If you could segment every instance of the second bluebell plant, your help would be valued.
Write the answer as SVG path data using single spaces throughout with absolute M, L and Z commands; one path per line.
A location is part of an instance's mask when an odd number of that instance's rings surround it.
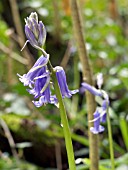
M 99 73 L 97 77 L 97 83 L 98 89 L 95 88 L 95 87 L 88 84 L 84 82 L 83 84 L 82 82 L 81 92 L 82 90 L 82 92 L 87 90 L 88 91 L 94 95 L 95 96 L 99 96 L 101 98 L 102 102 L 101 101 L 101 106 L 96 108 L 96 110 L 93 115 L 94 116 L 94 120 L 89 121 L 94 123 L 94 126 L 90 128 L 90 130 L 93 134 L 97 134 L 102 132 L 106 129 L 101 125 L 99 124 L 102 123 L 106 122 L 106 118 L 109 106 L 109 97 L 107 93 L 105 92 L 107 91 L 102 90 L 101 87 L 103 83 L 103 77 L 101 73 Z

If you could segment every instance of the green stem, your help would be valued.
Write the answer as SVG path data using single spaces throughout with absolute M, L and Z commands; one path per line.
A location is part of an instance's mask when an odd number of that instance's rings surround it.
M 70 170 L 76 170 L 74 155 L 72 143 L 70 130 L 69 127 L 68 121 L 65 108 L 62 97 L 58 83 L 56 76 L 56 72 L 52 69 L 54 68 L 51 68 L 52 73 L 52 75 L 51 75 L 53 80 L 55 91 L 59 104 L 60 113 L 61 117 L 61 121 L 64 134 L 66 146 L 67 153 L 69 166 Z M 49 66 L 51 67 L 51 65 L 49 61 Z
M 109 142 L 110 148 L 109 146 L 110 150 L 111 164 L 111 170 L 115 170 L 114 157 L 113 143 L 112 134 L 111 124 L 110 119 L 109 112 L 107 112 L 107 117 L 108 131 Z

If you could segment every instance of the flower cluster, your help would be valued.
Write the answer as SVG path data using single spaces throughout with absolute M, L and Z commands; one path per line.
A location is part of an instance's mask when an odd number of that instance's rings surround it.
M 31 13 L 31 15 L 24 21 L 26 22 L 25 29 L 26 36 L 31 45 L 36 48 L 41 50 L 43 53 L 43 54 L 36 62 L 33 67 L 29 70 L 27 74 L 25 74 L 22 76 L 18 74 L 19 78 L 19 79 L 24 85 L 29 87 L 29 89 L 27 89 L 28 92 L 33 95 L 35 99 L 38 99 L 39 97 L 39 100 L 34 100 L 33 102 L 37 108 L 48 103 L 54 104 L 57 105 L 58 101 L 56 95 L 52 95 L 51 88 L 51 86 L 54 88 L 51 84 L 51 74 L 47 66 L 47 65 L 49 61 L 49 55 L 40 47 L 44 44 L 46 37 L 46 31 L 44 26 L 42 22 L 40 20 L 38 24 L 38 17 L 36 13 Z M 66 76 L 64 71 L 62 67 L 58 66 L 57 65 L 54 69 L 55 73 L 56 71 L 56 76 L 61 93 L 62 97 L 63 98 L 67 97 L 69 98 L 74 94 L 78 92 L 78 90 L 74 90 L 70 91 L 68 88 L 68 86 L 66 80 Z
M 109 105 L 109 98 L 107 94 L 104 90 L 101 90 L 101 88 L 103 81 L 102 74 L 100 73 L 97 78 L 97 84 L 99 89 L 97 89 L 94 87 L 84 82 L 83 84 L 82 82 L 82 89 L 80 90 L 84 91 L 87 90 L 91 93 L 96 96 L 98 96 L 102 98 L 102 102 L 101 106 L 96 108 L 96 110 L 93 115 L 94 117 L 95 118 L 91 121 L 89 122 L 94 122 L 94 127 L 91 127 L 90 130 L 92 133 L 97 134 L 104 131 L 105 128 L 99 124 L 102 122 L 106 122 L 106 116 Z
M 33 102 L 37 108 L 48 103 L 55 104 L 55 106 L 58 102 L 56 96 L 51 94 L 50 86 L 52 86 L 50 82 L 51 78 L 50 77 L 50 72 L 47 67 L 47 63 L 49 59 L 49 58 L 42 55 L 36 62 L 32 68 L 30 69 L 28 73 L 23 75 L 24 76 L 17 75 L 21 78 L 18 79 L 25 85 L 23 86 L 29 86 L 30 89 L 26 90 L 31 94 L 35 96 L 34 97 L 35 99 L 39 98 L 39 100 L 37 101 L 33 101 Z M 66 80 L 66 76 L 64 71 L 62 67 L 58 66 L 57 66 L 53 69 L 56 71 L 56 75 L 60 89 L 61 93 L 63 98 L 67 97 L 69 98 L 74 94 L 78 92 L 78 90 L 74 90 L 70 91 L 68 88 L 68 86 Z

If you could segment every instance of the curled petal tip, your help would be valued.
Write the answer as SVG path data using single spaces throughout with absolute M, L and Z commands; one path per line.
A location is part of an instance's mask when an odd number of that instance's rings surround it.
M 104 127 L 100 125 L 98 131 L 95 127 L 91 127 L 90 130 L 93 134 L 98 134 L 104 131 L 106 129 Z

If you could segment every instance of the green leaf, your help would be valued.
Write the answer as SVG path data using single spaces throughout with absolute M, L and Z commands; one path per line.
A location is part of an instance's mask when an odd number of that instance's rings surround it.
M 120 127 L 122 135 L 126 148 L 128 149 L 128 123 L 125 117 L 123 116 L 121 116 L 119 120 Z

